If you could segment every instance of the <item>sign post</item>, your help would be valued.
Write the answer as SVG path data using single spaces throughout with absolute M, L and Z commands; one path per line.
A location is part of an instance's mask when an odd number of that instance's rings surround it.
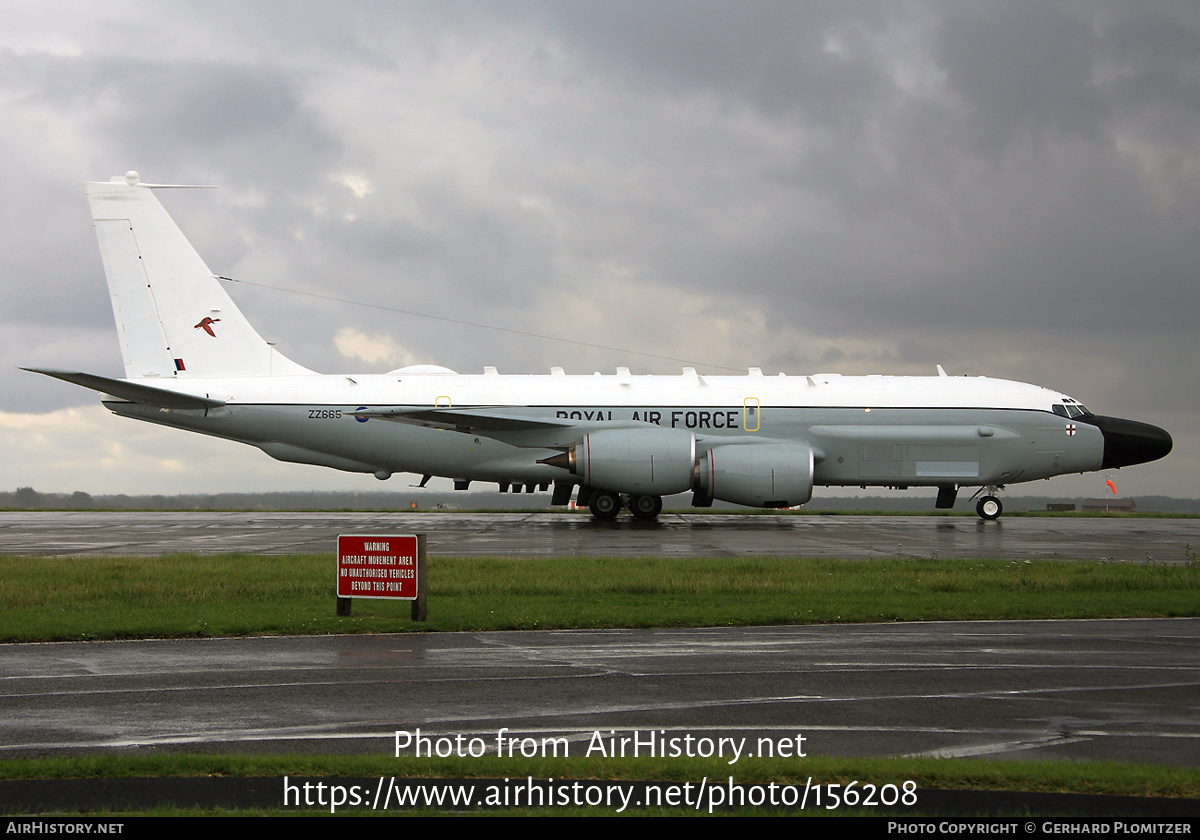
M 412 601 L 412 621 L 426 621 L 425 550 L 425 535 L 338 535 L 337 584 L 337 616 L 350 616 L 352 598 L 370 598 Z

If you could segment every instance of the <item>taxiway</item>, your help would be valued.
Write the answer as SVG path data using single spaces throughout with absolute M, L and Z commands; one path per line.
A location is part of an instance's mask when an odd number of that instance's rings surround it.
M 564 556 L 791 556 L 847 558 L 912 557 L 1023 559 L 1077 559 L 1182 563 L 1187 559 L 1189 545 L 1200 551 L 1200 519 L 1054 518 L 1008 518 L 988 523 L 974 517 L 809 515 L 665 514 L 657 521 L 598 522 L 585 514 L 539 513 L 425 513 L 232 512 L 0 511 L 0 553 L 35 556 L 106 555 L 158 555 L 175 552 L 250 552 L 277 555 L 334 551 L 338 533 L 425 533 L 431 555 Z
M 914 755 L 1094 759 L 1200 766 L 1200 619 L 1152 620 L 928 623 L 658 630 L 507 632 L 0 645 L 0 757 L 144 749 L 395 754 L 396 732 L 417 732 L 430 739 L 476 739 L 490 752 L 500 744 L 566 738 L 572 756 L 636 730 L 679 739 L 742 739 L 754 755 L 772 743 L 814 755 Z M 735 776 L 753 767 L 748 754 L 729 766 Z

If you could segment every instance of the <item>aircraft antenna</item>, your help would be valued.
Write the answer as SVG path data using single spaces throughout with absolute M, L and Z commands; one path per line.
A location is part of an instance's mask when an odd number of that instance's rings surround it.
M 532 332 L 428 314 L 379 304 L 360 301 L 314 292 L 309 292 L 218 275 L 213 276 L 220 280 L 324 300 L 374 309 L 465 326 L 496 331 L 521 336 L 644 357 L 713 369 L 742 373 L 745 369 L 658 354 L 650 353 Z

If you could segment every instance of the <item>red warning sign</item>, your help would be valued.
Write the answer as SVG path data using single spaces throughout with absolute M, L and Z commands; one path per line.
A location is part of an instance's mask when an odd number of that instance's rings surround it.
M 414 601 L 418 596 L 417 564 L 418 540 L 417 535 L 392 535 L 382 536 L 338 535 L 337 596 L 342 597 L 389 598 Z

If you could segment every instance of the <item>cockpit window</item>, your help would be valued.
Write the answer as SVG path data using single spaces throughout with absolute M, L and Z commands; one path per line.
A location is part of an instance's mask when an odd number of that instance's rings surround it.
M 1056 414 L 1068 418 L 1077 418 L 1092 414 L 1085 406 L 1070 398 L 1064 398 L 1064 404 L 1056 404 L 1052 407 L 1052 411 Z

